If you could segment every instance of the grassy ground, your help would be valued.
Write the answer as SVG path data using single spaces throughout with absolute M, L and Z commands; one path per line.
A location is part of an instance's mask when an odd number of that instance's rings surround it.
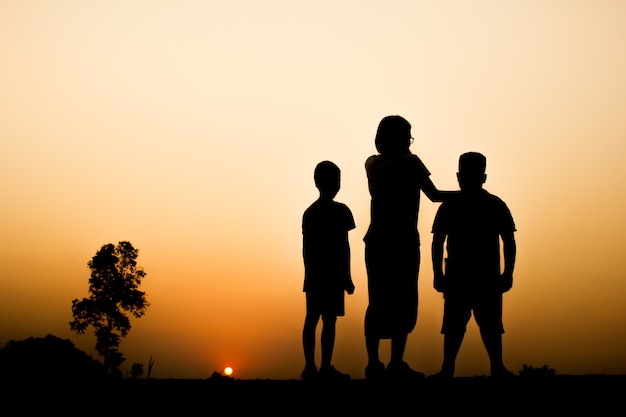
M 4 406 L 22 415 L 57 412 L 66 415 L 139 416 L 158 413 L 182 416 L 229 414 L 234 415 L 259 415 L 267 413 L 274 415 L 333 415 L 362 413 L 387 415 L 396 412 L 435 415 L 446 415 L 462 412 L 467 415 L 491 415 L 497 413 L 530 413 L 539 415 L 590 412 L 597 416 L 623 413 L 625 408 L 623 396 L 626 386 L 626 375 L 588 375 L 578 376 L 556 375 L 557 376 L 528 378 L 518 377 L 511 381 L 498 382 L 486 377 L 457 378 L 445 383 L 429 380 L 408 384 L 372 383 L 361 379 L 331 384 L 312 384 L 297 380 L 241 380 L 226 378 L 190 379 L 124 379 L 112 382 L 93 384 L 64 384 L 44 383 L 15 385 L 4 389 Z

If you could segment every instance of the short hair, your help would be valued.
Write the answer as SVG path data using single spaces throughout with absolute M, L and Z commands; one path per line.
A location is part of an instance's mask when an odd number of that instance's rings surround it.
M 377 129 L 375 140 L 375 144 L 376 148 L 380 154 L 400 153 L 408 150 L 411 143 L 411 125 L 404 117 L 397 115 L 391 115 L 383 118 L 380 122 Z
M 459 172 L 464 172 L 470 174 L 484 174 L 486 170 L 486 158 L 483 154 L 476 152 L 467 152 L 462 154 L 459 158 Z
M 321 188 L 325 186 L 331 186 L 338 183 L 340 178 L 340 170 L 338 166 L 334 163 L 330 161 L 322 161 L 316 165 L 314 172 L 314 180 L 317 188 Z

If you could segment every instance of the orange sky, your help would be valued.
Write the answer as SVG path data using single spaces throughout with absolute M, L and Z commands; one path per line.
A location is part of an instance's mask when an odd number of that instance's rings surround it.
M 361 379 L 366 362 L 363 329 L 367 292 L 362 239 L 369 222 L 369 199 L 363 161 L 375 151 L 373 140 L 378 120 L 389 114 L 401 114 L 413 124 L 414 150 L 423 159 L 439 189 L 456 189 L 457 156 L 473 149 L 488 157 L 486 189 L 506 200 L 517 223 L 518 260 L 514 288 L 504 296 L 504 357 L 511 370 L 546 364 L 560 373 L 626 373 L 626 268 L 620 260 L 625 246 L 626 140 L 626 3 L 619 1 L 313 1 L 56 1 L 0 1 L 0 174 L 0 233 L 0 343 L 54 333 L 96 357 L 92 333 L 80 336 L 70 331 L 71 300 L 88 296 L 88 262 L 102 245 L 127 240 L 140 250 L 138 261 L 147 273 L 142 287 L 151 305 L 121 344 L 123 371 L 154 356 L 153 377 L 204 378 L 230 364 L 238 378 L 298 378 L 304 365 L 300 337 L 304 314 L 301 215 L 317 195 L 312 176 L 315 163 L 329 158 L 342 169 L 342 187 L 336 199 L 351 207 L 358 227 L 350 233 L 355 294 L 346 298 L 346 316 L 338 320 L 334 364 L 341 370 Z M 440 367 L 443 338 L 439 333 L 443 301 L 431 286 L 430 228 L 437 205 L 423 198 L 419 226 L 423 242 L 418 325 L 409 338 L 406 359 L 412 367 L 431 375 Z M 458 376 L 489 374 L 487 358 L 472 321 L 457 364 Z

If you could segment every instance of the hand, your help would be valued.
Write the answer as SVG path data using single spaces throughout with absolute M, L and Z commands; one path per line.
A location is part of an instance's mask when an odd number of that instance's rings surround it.
M 512 274 L 508 273 L 500 275 L 500 288 L 503 294 L 509 291 L 512 287 L 513 282 L 513 278 Z
M 354 293 L 355 289 L 355 287 L 352 281 L 348 281 L 350 282 L 347 284 L 345 289 L 348 294 L 352 295 Z
M 435 273 L 434 277 L 433 286 L 436 291 L 441 293 L 445 292 L 447 286 L 446 283 L 446 278 L 444 274 L 442 273 Z

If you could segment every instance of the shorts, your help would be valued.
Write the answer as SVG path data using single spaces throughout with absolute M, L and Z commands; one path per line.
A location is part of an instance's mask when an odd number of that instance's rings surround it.
M 320 292 L 322 291 L 306 292 L 306 306 L 307 314 L 320 316 L 321 315 L 345 316 L 345 297 L 344 290 L 334 289 L 336 290 Z
M 452 293 L 445 292 L 444 296 L 444 307 L 443 322 L 441 330 L 441 334 L 465 333 L 468 322 L 473 314 L 477 325 L 481 331 L 503 334 L 504 330 L 502 318 L 502 292 L 491 291 L 480 294 Z

